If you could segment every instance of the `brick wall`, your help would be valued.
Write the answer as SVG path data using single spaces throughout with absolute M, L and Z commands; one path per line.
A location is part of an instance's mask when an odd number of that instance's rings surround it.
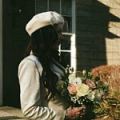
M 120 18 L 120 1 L 118 0 L 76 0 L 76 33 L 77 53 L 77 69 L 85 69 L 89 70 L 92 68 L 102 65 L 120 64 Z

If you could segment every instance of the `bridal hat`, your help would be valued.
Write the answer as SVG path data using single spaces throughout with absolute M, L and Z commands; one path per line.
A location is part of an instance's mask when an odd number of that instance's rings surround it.
M 31 37 L 32 33 L 39 29 L 48 25 L 52 25 L 60 23 L 63 23 L 64 25 L 64 20 L 62 16 L 56 12 L 50 11 L 46 12 L 45 12 L 37 14 L 34 16 L 33 17 L 27 24 L 26 26 L 26 30 Z

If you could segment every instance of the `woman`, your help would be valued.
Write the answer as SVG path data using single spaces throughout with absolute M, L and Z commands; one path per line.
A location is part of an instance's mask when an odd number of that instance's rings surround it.
M 64 74 L 63 69 L 64 71 L 64 67 L 60 64 L 60 60 L 58 52 L 58 48 L 63 38 L 62 33 L 64 22 L 64 20 L 58 13 L 50 11 L 51 12 L 46 12 L 35 15 L 28 23 L 26 26 L 26 30 L 30 36 L 32 38 L 31 39 L 27 48 L 27 57 L 24 58 L 19 65 L 18 72 L 19 81 L 20 85 L 20 94 L 21 108 L 24 115 L 25 116 L 30 119 L 45 120 L 71 120 L 77 118 L 75 117 L 80 117 L 85 114 L 85 107 L 72 108 L 68 106 L 66 102 L 59 94 L 56 89 L 56 85 L 59 83 L 61 78 Z

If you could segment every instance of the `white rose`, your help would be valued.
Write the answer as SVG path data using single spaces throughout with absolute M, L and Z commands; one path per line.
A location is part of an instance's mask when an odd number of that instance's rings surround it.
M 95 97 L 95 91 L 93 91 L 89 93 L 87 97 L 89 100 L 94 101 Z
M 73 73 L 69 75 L 69 81 L 71 81 L 76 78 L 76 74 L 74 73 Z
M 77 86 L 77 97 L 85 96 L 86 95 L 90 92 L 89 88 L 90 87 L 84 84 L 81 84 Z
M 78 85 L 82 84 L 82 79 L 79 77 L 74 78 L 72 75 L 73 79 L 69 79 L 69 83 L 72 84 Z

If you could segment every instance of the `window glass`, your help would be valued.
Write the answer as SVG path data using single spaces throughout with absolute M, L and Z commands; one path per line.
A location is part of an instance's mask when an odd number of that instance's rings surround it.
M 70 66 L 71 60 L 71 43 L 70 38 L 71 40 L 71 35 L 64 35 L 63 34 L 64 38 L 61 44 L 60 48 L 61 54 L 61 58 L 63 66 L 65 67 L 69 64 Z
M 62 32 L 65 32 L 64 36 L 64 40 L 62 41 L 60 49 L 61 53 L 61 57 L 62 63 L 64 66 L 65 68 L 67 65 L 71 65 L 71 34 L 69 33 L 72 33 L 72 0 L 61 0 L 61 13 L 65 20 L 65 25 L 64 23 L 65 27 L 64 25 L 65 28 L 63 29 L 67 29 L 66 28 L 68 29 Z
M 65 20 L 65 27 L 64 25 L 65 29 L 64 27 L 65 31 L 62 32 L 68 32 L 72 33 L 72 17 L 70 16 L 63 16 Z M 67 30 L 66 31 L 66 29 L 67 29 Z
M 68 67 L 66 66 L 71 64 L 71 52 L 61 52 L 61 58 L 62 64 L 64 67 Z
M 61 0 L 62 2 L 61 6 L 62 8 L 62 15 L 71 16 L 72 16 L 72 0 Z
M 69 35 L 63 35 L 64 38 L 61 44 L 61 50 L 70 50 L 72 48 L 70 47 L 71 45 L 70 39 L 72 37 Z
M 49 10 L 51 11 L 55 11 L 59 13 L 60 13 L 60 0 L 49 0 Z
M 35 2 L 36 9 L 36 13 L 38 13 L 47 11 L 47 0 L 35 0 L 36 4 Z

